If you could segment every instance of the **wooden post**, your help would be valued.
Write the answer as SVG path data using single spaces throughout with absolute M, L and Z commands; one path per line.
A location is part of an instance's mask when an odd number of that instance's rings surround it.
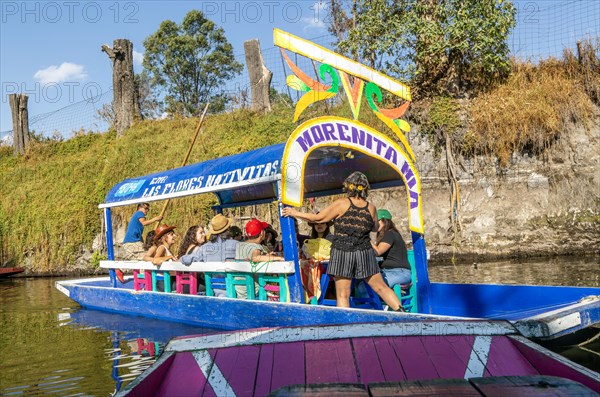
M 264 63 L 258 40 L 256 39 L 245 41 L 244 48 L 247 68 L 250 80 L 251 90 L 251 109 L 255 111 L 271 111 L 271 106 L 269 96 L 269 90 L 272 77 L 272 72 L 268 70 Z
M 201 116 L 198 124 L 195 131 L 192 141 L 184 158 L 181 167 L 186 166 L 189 156 L 194 145 L 201 127 L 202 126 L 210 103 L 207 103 Z M 170 199 L 167 199 L 161 211 L 160 216 L 163 217 L 165 213 L 170 202 Z
M 124 132 L 132 125 L 135 119 L 141 119 L 141 114 L 136 96 L 133 67 L 133 45 L 128 39 L 115 39 L 112 50 L 107 44 L 101 46 L 102 51 L 107 53 L 113 64 L 113 102 L 112 104 L 115 117 L 114 126 L 117 132 L 117 137 L 122 136 Z
M 14 154 L 25 154 L 25 151 L 29 144 L 30 138 L 28 126 L 28 111 L 27 106 L 28 100 L 28 96 L 24 94 L 9 94 L 9 102 L 11 109 L 13 125 L 13 140 Z

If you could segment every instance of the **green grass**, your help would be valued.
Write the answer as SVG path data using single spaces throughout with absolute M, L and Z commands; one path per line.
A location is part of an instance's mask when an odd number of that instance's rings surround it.
M 0 259 L 3 263 L 11 260 L 21 265 L 28 264 L 29 271 L 49 273 L 72 270 L 83 245 L 91 251 L 92 241 L 101 231 L 102 212 L 97 208 L 110 188 L 124 179 L 180 166 L 196 127 L 197 119 L 143 121 L 133 127 L 120 139 L 116 139 L 114 131 L 103 134 L 80 134 L 66 141 L 33 142 L 26 155 L 14 157 L 11 148 L 0 148 L 0 179 L 2 183 L 2 198 L 0 202 Z M 246 110 L 208 117 L 188 161 L 192 163 L 254 149 L 284 141 L 294 128 L 291 118 L 291 109 L 280 108 L 267 115 L 256 115 Z M 175 200 L 170 206 L 164 221 L 185 229 L 194 222 L 206 222 L 210 216 L 210 205 L 215 203 L 210 195 Z M 135 210 L 134 206 L 114 209 L 113 213 L 120 221 L 126 221 Z M 158 203 L 153 209 L 156 214 L 163 205 Z

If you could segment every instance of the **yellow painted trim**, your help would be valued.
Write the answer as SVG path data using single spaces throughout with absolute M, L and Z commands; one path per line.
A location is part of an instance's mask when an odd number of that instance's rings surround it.
M 283 153 L 281 169 L 282 173 L 282 180 L 281 199 L 284 204 L 297 207 L 301 206 L 304 196 L 304 180 L 306 161 L 312 151 L 318 148 L 329 146 L 339 146 L 358 151 L 365 154 L 370 157 L 385 163 L 398 173 L 404 182 L 406 192 L 408 209 L 409 223 L 409 228 L 413 231 L 424 234 L 424 222 L 422 210 L 422 194 L 420 177 L 413 161 L 402 149 L 399 145 L 386 136 L 366 125 L 356 120 L 352 120 L 334 116 L 324 116 L 311 119 L 304 122 L 295 129 L 288 139 Z M 289 151 L 299 134 L 307 129 L 308 126 L 326 122 L 342 122 L 354 124 L 366 130 L 370 133 L 390 146 L 397 150 L 398 154 L 404 156 L 404 160 L 408 163 L 415 177 L 417 186 L 416 190 L 419 196 L 418 205 L 418 209 L 421 222 L 421 227 L 417 227 L 413 228 L 411 225 L 410 198 L 409 190 L 406 179 L 398 167 L 392 162 L 383 158 L 375 157 L 359 148 L 339 142 L 332 144 L 329 142 L 320 143 L 313 146 L 305 153 L 301 164 L 300 187 L 300 202 L 288 200 L 286 196 L 287 188 L 287 170 Z
M 328 64 L 336 69 L 341 70 L 349 74 L 374 83 L 388 91 L 406 100 L 411 101 L 410 87 L 399 82 L 375 70 L 311 42 L 276 28 L 274 30 L 274 44 L 279 47 L 299 54 L 319 62 Z

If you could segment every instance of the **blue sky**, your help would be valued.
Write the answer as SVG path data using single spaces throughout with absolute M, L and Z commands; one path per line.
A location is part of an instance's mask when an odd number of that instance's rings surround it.
M 274 1 L 255 2 L 235 1 L 172 1 L 168 2 L 150 1 L 98 1 L 92 2 L 54 1 L 1 1 L 0 48 L 0 78 L 2 85 L 2 97 L 0 101 L 0 132 L 13 129 L 7 95 L 16 91 L 29 94 L 29 116 L 52 111 L 96 95 L 111 86 L 111 66 L 107 56 L 99 50 L 105 42 L 111 46 L 115 38 L 126 38 L 133 42 L 136 68 L 139 72 L 143 51 L 143 40 L 157 30 L 162 20 L 169 19 L 180 23 L 187 12 L 193 9 L 200 9 L 211 19 L 224 28 L 228 39 L 233 45 L 235 54 L 243 57 L 243 41 L 258 37 L 262 47 L 273 47 L 272 30 L 277 27 L 303 37 L 321 36 L 326 32 L 319 6 L 313 1 L 280 2 Z
M 111 44 L 115 38 L 126 38 L 133 41 L 136 70 L 140 70 L 144 38 L 156 31 L 163 20 L 170 19 L 179 23 L 190 9 L 199 9 L 224 29 L 238 59 L 243 60 L 243 41 L 258 37 L 264 50 L 272 47 L 272 28 L 277 27 L 307 39 L 317 38 L 319 45 L 328 44 L 324 9 L 330 1 L 199 1 L 8 1 L 2 0 L 0 22 L 0 79 L 1 83 L 0 116 L 0 132 L 13 129 L 7 95 L 14 92 L 29 93 L 29 110 L 30 120 L 36 115 L 56 110 L 95 96 L 109 89 L 111 85 L 111 66 L 107 56 L 99 50 L 102 44 Z M 600 2 L 593 0 L 567 1 L 516 1 L 519 13 L 517 19 L 518 25 L 509 42 L 514 53 L 524 58 L 533 58 L 550 55 L 560 55 L 564 46 L 572 46 L 577 39 L 585 35 L 597 36 L 600 31 Z M 67 118 L 77 118 L 75 109 Z M 270 51 L 271 61 L 275 62 L 275 52 Z

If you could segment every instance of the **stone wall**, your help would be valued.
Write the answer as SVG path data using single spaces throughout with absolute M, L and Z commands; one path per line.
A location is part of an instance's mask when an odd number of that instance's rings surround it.
M 580 125 L 567 127 L 560 140 L 541 158 L 525 155 L 513 156 L 509 168 L 499 169 L 496 162 L 488 158 L 462 159 L 464 166 L 460 173 L 462 231 L 457 241 L 453 244 L 453 232 L 450 221 L 450 191 L 445 169 L 445 160 L 436 155 L 426 141 L 410 142 L 416 155 L 423 184 L 424 212 L 426 243 L 433 259 L 446 259 L 453 256 L 479 258 L 524 257 L 531 256 L 600 254 L 600 116 L 597 115 L 592 125 L 585 127 Z M 372 192 L 371 199 L 378 208 L 385 207 L 393 213 L 405 239 L 410 240 L 406 218 L 406 198 L 403 188 Z

